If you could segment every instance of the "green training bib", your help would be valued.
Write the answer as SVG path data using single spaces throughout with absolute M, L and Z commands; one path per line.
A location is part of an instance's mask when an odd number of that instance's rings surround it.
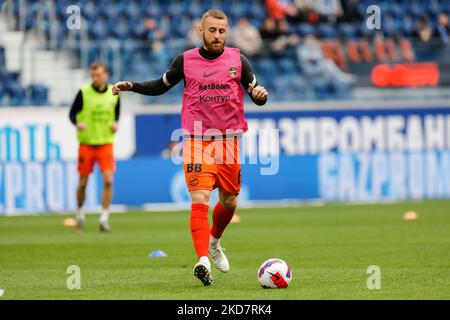
M 112 130 L 112 126 L 115 121 L 115 108 L 118 102 L 119 97 L 112 94 L 112 85 L 109 85 L 106 91 L 102 93 L 96 91 L 91 85 L 87 85 L 81 88 L 83 103 L 82 111 L 77 114 L 76 118 L 77 122 L 82 122 L 86 124 L 86 129 L 82 131 L 78 131 L 78 139 L 80 144 L 97 145 L 111 144 L 114 142 L 115 136 Z

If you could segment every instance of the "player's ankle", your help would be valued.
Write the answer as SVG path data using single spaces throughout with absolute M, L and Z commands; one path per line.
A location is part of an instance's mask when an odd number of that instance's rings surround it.
M 212 248 L 215 248 L 219 246 L 220 244 L 220 238 L 217 238 L 212 235 L 210 237 L 210 242 L 209 246 Z
M 110 209 L 102 208 L 100 215 L 100 224 L 104 224 L 108 223 L 110 211 L 108 210 Z
M 85 220 L 85 216 L 84 212 L 82 208 L 78 208 L 76 212 L 76 219 L 79 221 L 83 221 Z
M 209 268 L 210 266 L 210 262 L 208 257 L 206 256 L 202 256 L 199 258 L 199 262 L 205 265 Z

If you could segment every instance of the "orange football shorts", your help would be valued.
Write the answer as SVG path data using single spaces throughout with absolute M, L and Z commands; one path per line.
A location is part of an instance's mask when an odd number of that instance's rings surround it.
M 115 172 L 115 164 L 113 148 L 113 144 L 99 145 L 90 145 L 80 144 L 79 148 L 78 165 L 78 171 L 80 175 L 85 176 L 89 175 L 93 170 L 94 164 L 98 162 L 101 172 Z
M 183 160 L 185 176 L 186 181 L 189 191 L 202 190 L 211 190 L 218 188 L 227 194 L 238 195 L 241 187 L 241 169 L 238 138 L 234 138 L 210 140 L 188 137 L 183 140 Z

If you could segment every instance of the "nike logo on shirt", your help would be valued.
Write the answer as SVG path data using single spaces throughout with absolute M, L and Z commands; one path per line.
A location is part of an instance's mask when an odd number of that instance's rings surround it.
M 213 70 L 215 71 L 207 72 L 206 71 L 203 73 L 203 77 L 206 78 L 207 78 L 213 75 L 218 73 L 219 72 L 221 71 L 219 70 Z

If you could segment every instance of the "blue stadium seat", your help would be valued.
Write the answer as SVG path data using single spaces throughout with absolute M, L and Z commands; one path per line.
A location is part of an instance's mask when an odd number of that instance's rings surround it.
M 5 90 L 2 83 L 0 83 L 0 106 L 3 105 L 3 98 L 5 94 Z
M 304 100 L 308 97 L 307 96 L 309 90 L 307 81 L 302 76 L 298 75 L 295 75 L 290 78 L 292 87 L 293 95 L 295 100 Z
M 320 38 L 325 39 L 334 39 L 336 36 L 336 32 L 334 27 L 329 24 L 325 23 L 321 23 L 317 25 L 317 34 Z
M 179 19 L 185 14 L 188 5 L 186 2 L 179 0 L 171 0 L 168 8 L 169 14 L 170 17 L 174 19 L 174 20 Z
M 363 23 L 359 23 L 358 33 L 357 33 L 359 37 L 371 38 L 376 34 L 377 30 L 375 29 L 371 29 L 367 28 L 367 26 L 365 22 L 361 22 Z
M 400 27 L 401 33 L 407 37 L 410 37 L 413 33 L 416 27 L 416 25 L 414 21 L 411 16 L 407 15 L 404 15 L 400 20 Z
M 297 32 L 300 36 L 315 35 L 316 35 L 316 30 L 311 24 L 307 23 L 302 23 L 297 26 Z
M 89 21 L 94 21 L 98 18 L 99 14 L 98 7 L 93 1 L 89 1 L 83 6 L 82 15 Z
M 347 23 L 343 23 L 338 25 L 338 34 L 342 37 L 348 40 L 354 40 L 356 39 L 358 34 L 357 30 L 357 26 L 353 24 Z
M 126 18 L 132 21 L 136 24 L 136 21 L 139 21 L 141 17 L 141 12 L 139 4 L 135 1 L 131 1 L 127 6 L 125 10 Z
M 260 27 L 267 14 L 263 0 L 251 0 L 247 1 L 235 0 L 128 0 L 78 0 L 74 2 L 70 0 L 59 0 L 54 2 L 56 6 L 56 13 L 62 28 L 58 28 L 57 40 L 59 48 L 62 48 L 68 33 L 65 23 L 67 6 L 74 4 L 80 5 L 84 16 L 88 24 L 89 40 L 99 47 L 90 48 L 88 55 L 89 63 L 102 57 L 108 62 L 112 62 L 112 54 L 108 51 L 106 56 L 100 57 L 100 45 L 107 46 L 111 37 L 121 42 L 121 60 L 125 74 L 133 78 L 149 79 L 153 76 L 160 76 L 165 69 L 169 60 L 186 48 L 186 33 L 191 27 L 193 19 L 198 19 L 204 11 L 212 7 L 224 9 L 229 16 L 231 25 L 236 23 L 240 17 L 246 16 L 254 26 Z M 359 0 L 358 10 L 365 17 L 368 5 L 376 4 L 382 7 L 382 31 L 369 30 L 364 22 L 331 24 L 290 23 L 289 30 L 301 36 L 316 35 L 324 39 L 333 39 L 337 36 L 350 40 L 366 37 L 372 38 L 376 32 L 383 32 L 384 36 L 393 37 L 399 35 L 410 37 L 416 29 L 418 18 L 429 17 L 431 26 L 435 25 L 439 12 L 450 11 L 450 1 L 444 0 Z M 290 52 L 285 52 L 279 57 L 265 57 L 251 60 L 259 81 L 269 88 L 278 86 L 278 78 L 288 78 L 293 84 L 288 86 L 284 95 L 280 94 L 275 98 L 280 100 L 297 95 L 299 99 L 305 96 L 299 91 L 305 86 L 309 90 L 315 89 L 318 98 L 333 96 L 342 97 L 348 94 L 348 88 L 337 88 L 317 83 L 313 86 L 312 81 L 305 82 L 295 60 L 288 59 Z M 138 46 L 128 41 L 137 39 L 153 41 L 156 35 L 152 32 L 146 32 L 144 23 L 146 18 L 154 18 L 167 37 L 164 39 L 165 49 L 154 55 L 149 47 Z M 4 80 L 12 76 L 5 71 L 2 76 L 1 69 L 5 67 L 4 49 L 0 48 L 0 85 L 2 89 L 3 101 L 9 101 L 10 94 L 16 92 L 21 96 L 20 79 Z M 25 0 L 29 6 L 26 16 L 26 29 L 36 28 L 36 13 L 40 5 L 38 0 Z M 50 13 L 44 10 L 44 23 L 37 26 L 49 36 Z M 75 37 L 77 43 L 75 51 L 79 58 L 81 54 L 80 32 L 70 31 Z M 40 102 L 40 88 L 33 88 L 35 94 L 30 95 L 30 103 Z M 167 97 L 147 98 L 153 101 L 175 101 L 177 94 L 172 94 Z M 18 0 L 13 0 L 15 14 L 18 15 Z M 26 97 L 19 98 L 15 101 L 26 102 Z
M 395 3 L 393 3 L 390 10 L 391 14 L 397 19 L 403 16 L 404 12 L 404 8 L 400 5 Z
M 48 88 L 42 85 L 30 85 L 28 88 L 28 94 L 30 98 L 30 101 L 31 105 L 38 106 L 43 106 L 48 105 Z
M 417 3 L 413 3 L 408 6 L 405 6 L 404 9 L 416 20 L 418 20 L 424 17 L 425 17 L 425 13 L 426 11 L 424 10 L 425 8 L 421 6 L 421 5 Z
M 352 93 L 352 86 L 348 84 L 340 83 L 332 83 L 330 86 L 330 90 L 329 95 L 334 99 L 338 99 L 342 100 L 350 98 Z
M 8 104 L 12 106 L 17 106 L 24 105 L 26 101 L 26 93 L 25 89 L 21 86 L 19 82 L 15 81 L 10 81 L 12 82 L 8 82 L 7 86 L 5 87 L 5 91 L 9 97 L 9 101 Z
M 101 41 L 106 39 L 110 33 L 110 31 L 107 24 L 105 19 L 101 17 L 98 21 L 89 23 L 88 28 L 90 37 L 94 40 L 99 40 Z
M 301 93 L 300 91 L 307 92 L 303 89 L 306 88 L 305 83 L 301 77 L 297 75 L 287 76 L 278 78 L 276 82 L 275 81 L 273 85 L 273 89 L 274 98 L 279 101 L 291 101 L 296 100 Z
M 191 2 L 187 9 L 187 12 L 192 20 L 197 19 L 203 14 L 203 9 L 202 4 L 200 0 L 195 0 Z
M 399 22 L 397 21 L 391 13 L 382 16 L 382 27 L 383 25 L 382 31 L 386 37 L 392 37 L 396 35 L 401 30 Z
M 250 2 L 250 3 L 247 7 L 247 13 L 246 13 L 250 19 L 259 20 L 260 23 L 254 25 L 260 25 L 262 21 L 266 18 L 267 14 L 267 13 L 263 5 L 261 5 L 261 1 L 257 0 L 254 0 Z
M 5 51 L 4 47 L 0 47 L 0 68 L 5 68 L 6 63 L 5 52 Z
M 283 58 L 278 60 L 277 61 L 276 66 L 277 70 L 283 74 L 288 75 L 294 74 L 298 74 L 298 69 L 297 65 L 296 60 L 295 60 L 291 58 Z
M 111 4 L 113 5 L 101 7 L 103 8 L 100 9 L 99 7 L 99 12 L 106 17 L 107 17 L 107 19 L 111 21 L 116 20 L 116 22 L 119 18 L 119 9 L 117 5 L 115 5 Z
M 162 14 L 162 9 L 157 0 L 151 0 L 148 4 L 148 5 L 143 6 L 144 11 L 144 15 L 149 18 L 156 18 L 161 16 Z
M 261 58 L 258 63 L 259 68 L 259 72 L 260 70 L 262 76 L 268 78 L 275 75 L 277 73 L 276 71 L 275 62 L 270 58 Z

